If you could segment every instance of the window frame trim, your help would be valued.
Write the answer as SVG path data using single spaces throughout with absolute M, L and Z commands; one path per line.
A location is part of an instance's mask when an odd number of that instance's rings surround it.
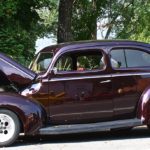
M 73 74 L 78 75 L 82 74 L 95 73 L 103 72 L 107 69 L 108 63 L 106 59 L 107 54 L 106 53 L 103 49 L 104 48 L 98 47 L 100 48 L 95 47 L 97 48 L 91 47 L 93 48 L 86 47 L 85 48 L 79 49 L 74 49 L 66 51 L 61 52 L 57 57 L 55 60 L 56 61 L 52 63 L 54 64 L 50 67 L 53 68 L 50 70 L 52 70 L 56 67 L 54 67 L 57 62 L 61 56 L 67 53 L 75 52 L 79 52 L 81 51 L 86 53 L 88 51 L 92 51 L 92 50 L 94 51 L 101 52 L 104 57 L 105 61 L 104 59 L 105 64 L 104 68 L 100 70 L 99 69 L 91 70 L 87 70 L 79 71 L 75 70 L 71 71 L 59 71 L 56 73 L 54 74 L 57 75 L 68 75 L 66 74 L 70 75 Z

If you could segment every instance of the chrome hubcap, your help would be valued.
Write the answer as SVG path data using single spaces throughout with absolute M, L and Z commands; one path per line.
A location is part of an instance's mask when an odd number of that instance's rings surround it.
M 0 114 L 0 142 L 5 142 L 12 138 L 15 132 L 15 123 L 13 119 L 8 115 L 4 114 Z

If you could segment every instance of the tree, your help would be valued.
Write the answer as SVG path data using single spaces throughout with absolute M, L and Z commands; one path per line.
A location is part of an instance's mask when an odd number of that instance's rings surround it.
M 101 15 L 102 11 L 102 9 L 105 5 L 105 0 L 90 0 L 84 1 L 76 0 L 73 7 L 72 27 L 73 35 L 75 40 L 92 40 L 96 39 L 97 35 L 97 20 L 100 15 Z
M 78 0 L 14 0 L 1 0 L 0 3 L 0 51 L 6 53 L 15 58 L 17 55 L 20 59 L 16 58 L 16 60 L 22 63 L 32 58 L 34 54 L 35 50 L 35 41 L 40 37 L 53 35 L 57 37 L 58 43 L 70 41 L 75 40 L 87 40 L 96 39 L 97 29 L 101 31 L 101 34 L 104 39 L 110 39 L 114 38 L 139 40 L 141 41 L 150 42 L 150 24 L 149 26 L 150 18 L 149 12 L 150 4 L 150 0 L 87 0 L 84 1 Z
M 150 22 L 150 18 L 149 13 L 150 4 L 149 0 L 127 0 L 117 1 L 117 3 L 116 4 L 116 0 L 107 0 L 106 6 L 102 14 L 103 14 L 99 19 L 100 24 L 99 28 L 103 34 L 103 38 L 108 39 L 112 38 L 123 39 L 130 39 L 144 41 L 150 41 L 150 27 L 148 22 Z
M 35 50 L 35 42 L 37 38 L 47 32 L 47 28 L 44 23 L 44 21 L 40 16 L 38 10 L 43 9 L 47 6 L 47 9 L 51 10 L 53 6 L 54 0 L 32 0 L 28 1 L 24 0 L 1 0 L 0 3 L 0 51 L 6 53 L 14 58 L 18 61 L 22 63 L 24 63 L 28 60 L 33 57 Z
M 57 38 L 57 42 L 60 43 L 70 41 L 74 40 L 73 39 L 71 27 L 72 15 L 72 9 L 74 0 L 60 0 L 59 5 L 59 9 L 58 24 Z
M 138 0 L 137 2 L 136 0 L 134 4 L 133 17 L 130 23 L 126 23 L 124 26 L 124 29 L 123 29 L 119 32 L 117 36 L 119 37 L 117 38 L 127 38 L 140 41 L 149 42 L 150 42 L 150 14 L 149 16 L 150 12 L 150 2 L 149 0 L 141 1 L 143 0 Z
M 73 36 L 75 40 L 88 40 L 95 39 L 95 38 L 94 34 L 97 29 L 101 31 L 101 37 L 103 37 L 103 39 L 116 39 L 114 38 L 121 39 L 130 39 L 143 41 L 147 42 L 150 41 L 150 26 L 148 22 L 150 22 L 149 7 L 150 9 L 150 1 L 148 0 L 117 0 L 119 1 L 113 0 L 91 0 L 83 1 L 77 0 L 74 2 L 73 9 L 72 30 Z

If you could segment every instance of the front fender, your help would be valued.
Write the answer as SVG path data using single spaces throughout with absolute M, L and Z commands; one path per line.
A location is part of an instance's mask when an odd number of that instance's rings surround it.
M 0 109 L 4 108 L 12 111 L 17 114 L 17 115 L 22 123 L 23 127 L 24 133 L 28 135 L 30 134 L 34 134 L 39 131 L 37 130 L 40 128 L 45 124 L 46 120 L 46 113 L 43 107 L 37 102 L 32 99 L 27 98 L 18 94 L 6 93 L 0 93 Z
M 150 124 L 150 87 L 148 87 L 143 93 L 140 99 L 138 106 L 137 113 L 137 117 L 140 118 L 143 124 Z

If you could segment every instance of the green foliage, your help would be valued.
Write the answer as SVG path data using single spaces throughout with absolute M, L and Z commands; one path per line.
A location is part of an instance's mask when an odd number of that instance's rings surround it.
M 11 29 L 13 28 L 7 28 L 5 29 L 1 29 L 0 32 L 0 51 L 5 53 L 14 58 L 21 63 L 24 64 L 28 63 L 28 62 L 32 56 L 33 58 L 34 50 L 34 41 L 36 40 L 35 35 L 30 34 L 25 30 L 24 30 L 21 28 L 14 28 L 14 30 Z
M 87 0 L 74 0 L 73 6 L 72 17 L 72 26 L 71 28 L 74 40 L 87 40 L 96 39 L 96 31 L 98 27 L 101 31 L 105 31 L 103 35 L 104 39 L 116 38 L 123 39 L 130 39 L 147 42 L 150 42 L 150 0 Z M 58 8 L 59 0 L 1 0 L 0 3 L 0 51 L 6 53 L 11 56 L 15 58 L 18 62 L 24 63 L 29 60 L 32 59 L 35 51 L 35 42 L 37 38 L 45 36 L 57 35 L 58 21 Z M 97 27 L 97 21 L 101 25 Z
M 130 39 L 138 40 L 139 41 L 143 41 L 149 43 L 150 43 L 150 1 L 147 0 L 143 3 L 139 4 L 139 7 L 136 7 L 134 12 L 137 16 L 136 21 L 136 26 L 135 24 L 133 28 L 133 24 L 132 27 L 134 30 L 134 34 L 132 31 L 132 35 L 129 36 Z
M 121 39 L 129 39 L 147 42 L 150 42 L 150 24 L 149 26 L 150 20 L 150 1 L 148 0 L 117 0 L 119 1 L 113 0 L 88 0 L 84 1 L 76 0 L 74 4 L 73 12 L 72 27 L 73 35 L 75 40 L 85 40 L 94 39 L 93 36 L 95 32 L 96 28 L 100 30 L 104 39 L 110 39 L 114 38 Z M 96 22 L 100 23 L 97 27 Z
M 1 0 L 0 3 L 0 51 L 6 53 L 14 58 L 21 63 L 25 63 L 33 57 L 35 50 L 35 42 L 37 38 L 44 35 L 48 31 L 47 27 L 44 22 L 43 18 L 40 17 L 38 10 L 43 9 L 46 7 L 50 10 L 54 7 L 54 0 L 5 0 Z
M 106 34 L 104 38 L 110 38 L 129 39 L 141 41 L 148 42 L 150 41 L 150 24 L 149 26 L 150 18 L 150 1 L 148 0 L 126 0 L 118 1 L 116 4 L 116 0 L 107 0 L 106 8 L 104 10 L 103 14 L 100 19 L 100 21 L 105 20 L 105 22 L 103 25 L 106 31 L 107 30 Z
M 97 24 L 97 18 L 101 15 L 102 11 L 102 9 L 105 5 L 105 0 L 88 0 L 84 1 L 76 0 L 73 7 L 73 11 L 72 26 L 73 35 L 75 40 L 86 40 L 95 39 L 97 27 L 96 22 Z
M 46 7 L 38 10 L 39 11 L 37 11 L 39 15 L 43 22 L 42 22 L 44 26 L 43 31 L 41 35 L 42 36 L 50 36 L 50 34 L 53 34 L 56 38 L 57 33 L 57 29 L 58 17 L 58 0 L 50 0 L 52 1 L 51 4 L 51 8 Z

